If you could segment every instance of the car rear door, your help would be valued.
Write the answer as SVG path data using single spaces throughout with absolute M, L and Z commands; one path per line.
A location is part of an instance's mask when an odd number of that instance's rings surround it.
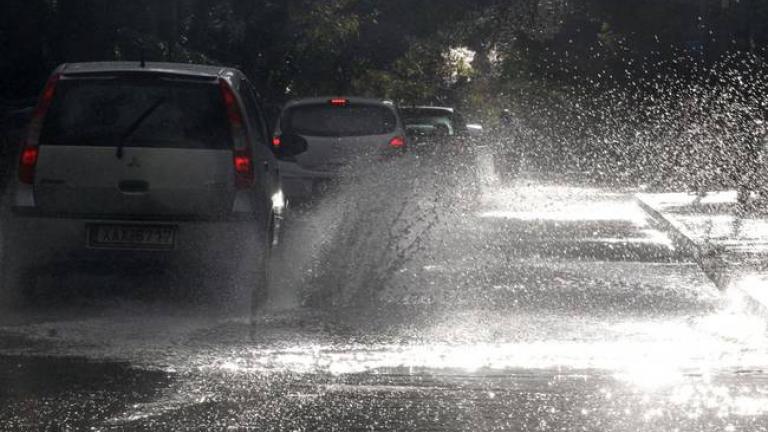
M 235 196 L 231 129 L 216 78 L 148 74 L 62 77 L 56 89 L 56 95 L 43 124 L 34 188 L 35 200 L 40 210 L 47 213 L 142 217 L 170 216 L 221 215 L 231 212 Z

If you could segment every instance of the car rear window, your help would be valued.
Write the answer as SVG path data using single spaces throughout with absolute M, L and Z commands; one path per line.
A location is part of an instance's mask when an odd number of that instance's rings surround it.
M 171 78 L 103 78 L 62 79 L 56 87 L 56 95 L 44 122 L 40 143 L 46 145 L 117 146 L 121 140 L 126 146 L 143 147 L 207 149 L 225 149 L 231 147 L 231 133 L 219 88 L 214 82 L 203 82 Z
M 367 104 L 348 104 L 344 106 L 335 106 L 328 104 L 316 104 L 299 106 L 288 109 L 281 121 L 281 128 L 283 132 L 312 136 L 360 136 L 389 134 L 395 131 L 397 122 L 394 112 L 387 106 Z
M 442 125 L 448 128 L 451 135 L 466 130 L 466 126 L 460 116 L 451 113 L 444 110 L 430 109 L 402 109 L 401 112 L 403 120 L 407 126 L 435 126 Z

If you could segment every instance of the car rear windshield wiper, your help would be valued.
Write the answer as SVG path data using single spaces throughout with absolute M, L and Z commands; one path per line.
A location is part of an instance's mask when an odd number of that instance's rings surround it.
M 164 97 L 158 99 L 134 121 L 120 137 L 116 152 L 116 157 L 121 160 L 123 156 L 123 149 L 125 141 L 133 135 L 139 128 L 144 121 L 152 115 L 158 107 L 165 103 L 166 99 Z

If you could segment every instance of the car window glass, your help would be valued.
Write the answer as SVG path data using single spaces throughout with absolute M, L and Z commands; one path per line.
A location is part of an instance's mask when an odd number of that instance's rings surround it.
M 456 127 L 450 115 L 444 115 L 426 112 L 427 113 L 406 113 L 404 116 L 404 121 L 407 126 L 412 126 L 421 127 L 425 126 L 438 127 L 446 127 L 452 136 L 456 131 Z
M 66 79 L 59 82 L 54 100 L 46 117 L 41 135 L 41 145 L 116 146 L 131 130 L 127 146 L 144 147 L 222 149 L 231 147 L 231 134 L 219 89 L 215 84 L 159 79 L 138 80 L 118 78 L 114 79 Z
M 388 134 L 394 132 L 397 122 L 395 115 L 391 109 L 385 106 L 361 104 L 354 104 L 343 106 L 335 106 L 328 104 L 315 104 L 313 105 L 303 105 L 291 108 L 286 112 L 282 120 L 282 126 L 283 132 L 290 132 L 313 136 L 359 136 Z

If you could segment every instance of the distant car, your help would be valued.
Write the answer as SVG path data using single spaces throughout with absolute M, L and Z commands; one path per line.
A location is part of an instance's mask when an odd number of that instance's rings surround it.
M 400 111 L 407 128 L 414 130 L 423 129 L 429 130 L 434 129 L 443 134 L 450 136 L 465 136 L 471 134 L 464 117 L 453 108 L 446 107 L 426 106 L 416 106 L 414 107 L 401 107 Z M 440 132 L 443 127 L 446 132 Z
M 482 134 L 482 127 L 478 125 L 468 125 L 463 116 L 453 108 L 447 107 L 425 106 L 416 106 L 414 107 L 401 107 L 400 111 L 406 126 L 409 137 L 413 144 L 414 151 L 422 153 L 440 150 L 440 153 L 454 154 L 467 152 L 468 147 L 466 142 Z
M 352 97 L 321 97 L 295 100 L 285 105 L 277 121 L 273 143 L 276 150 L 300 140 L 300 145 L 306 145 L 307 151 L 299 155 L 290 154 L 280 158 L 280 168 L 284 192 L 289 200 L 305 200 L 314 196 L 318 186 L 338 177 L 353 160 L 371 161 L 389 157 L 403 153 L 407 148 L 405 129 L 394 103 L 375 99 Z
M 184 275 L 210 276 L 257 306 L 266 296 L 268 258 L 282 203 L 277 161 L 271 147 L 271 139 L 256 93 L 246 77 L 236 69 L 201 65 L 124 62 L 65 64 L 52 72 L 33 114 L 3 210 L 2 290 L 28 290 L 36 287 L 38 276 L 69 268 L 69 262 L 99 270 L 102 264 L 128 264 L 139 272 L 162 265 Z

